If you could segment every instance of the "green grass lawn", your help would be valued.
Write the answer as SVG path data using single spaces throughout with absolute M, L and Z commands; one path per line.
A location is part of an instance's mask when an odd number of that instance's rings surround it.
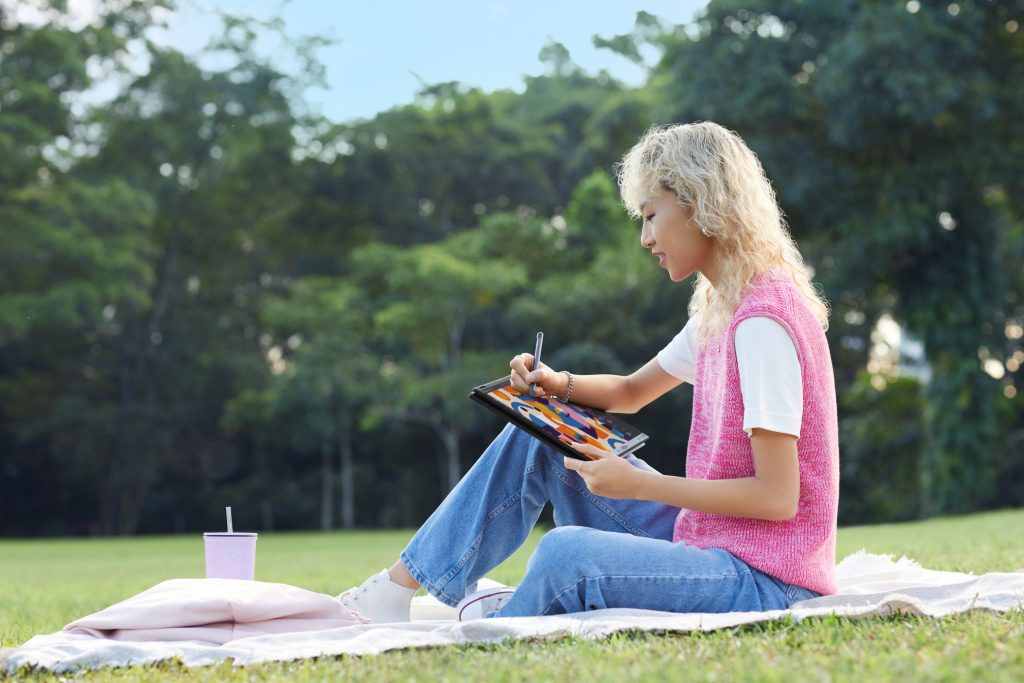
M 173 664 L 79 674 L 91 680 L 187 679 L 244 680 L 537 680 L 580 680 L 809 681 L 1024 680 L 1024 610 L 1004 615 L 978 613 L 939 620 L 904 617 L 808 620 L 796 625 L 782 622 L 707 633 L 679 634 L 620 634 L 602 641 L 565 640 L 403 651 L 368 657 L 345 657 L 235 668 L 229 665 L 189 669 Z M 0 647 L 15 647 L 36 634 L 56 631 L 72 620 L 130 596 L 168 578 L 203 576 L 202 535 L 191 536 L 72 540 L 0 540 Z M 837 557 L 859 550 L 910 556 L 930 568 L 977 572 L 1024 569 L 1024 511 L 1004 511 L 914 523 L 840 529 Z M 256 578 L 287 583 L 335 594 L 392 562 L 412 532 L 351 532 L 260 535 Z M 527 558 L 541 535 L 537 532 L 516 555 L 490 575 L 512 585 L 522 576 Z M 54 679 L 56 675 L 20 672 L 18 679 Z

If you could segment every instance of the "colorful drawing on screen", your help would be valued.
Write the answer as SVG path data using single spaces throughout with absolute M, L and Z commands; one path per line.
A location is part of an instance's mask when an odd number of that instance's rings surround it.
M 533 422 L 539 428 L 566 444 L 574 442 L 587 444 L 609 452 L 614 452 L 624 445 L 631 438 L 604 419 L 582 407 L 569 405 L 553 398 L 535 398 L 522 393 L 510 386 L 489 391 L 491 396 Z

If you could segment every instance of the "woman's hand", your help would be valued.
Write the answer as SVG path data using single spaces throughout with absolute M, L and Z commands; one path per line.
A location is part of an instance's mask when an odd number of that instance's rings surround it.
M 514 388 L 524 393 L 528 393 L 530 384 L 536 383 L 534 396 L 543 397 L 557 395 L 563 395 L 567 389 L 568 378 L 562 373 L 554 371 L 542 362 L 536 370 L 531 371 L 534 359 L 533 354 L 524 353 L 516 356 L 510 361 L 511 375 L 511 381 Z
M 576 471 L 582 478 L 591 492 L 604 497 L 619 499 L 636 498 L 641 478 L 645 473 L 635 467 L 621 457 L 590 445 L 589 444 L 569 444 L 580 453 L 593 459 L 582 461 L 564 455 L 563 463 L 566 468 Z

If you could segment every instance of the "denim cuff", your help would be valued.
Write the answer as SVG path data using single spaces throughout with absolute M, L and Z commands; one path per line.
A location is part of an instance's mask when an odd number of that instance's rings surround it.
M 400 558 L 406 568 L 416 581 L 430 594 L 443 603 L 451 607 L 456 607 L 459 601 L 446 594 L 442 589 L 431 582 L 424 573 L 419 570 L 406 551 L 402 551 Z

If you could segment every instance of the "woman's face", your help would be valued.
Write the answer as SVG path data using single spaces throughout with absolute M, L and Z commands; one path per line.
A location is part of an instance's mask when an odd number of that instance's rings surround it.
M 677 282 L 684 280 L 698 270 L 714 283 L 714 255 L 715 239 L 704 235 L 693 220 L 694 207 L 680 204 L 674 192 L 661 188 L 641 205 L 643 224 L 641 234 L 641 245 L 652 253 L 658 260 L 659 266 L 666 269 L 672 281 Z

